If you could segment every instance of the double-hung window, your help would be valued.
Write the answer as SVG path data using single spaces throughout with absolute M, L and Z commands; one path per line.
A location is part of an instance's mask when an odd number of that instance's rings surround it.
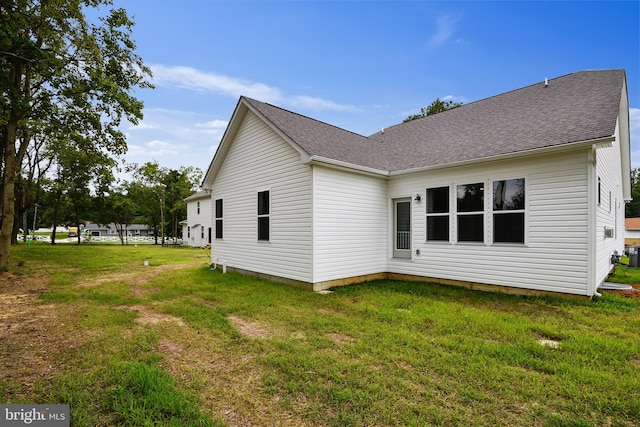
M 427 199 L 426 214 L 427 232 L 426 241 L 449 241 L 449 187 L 430 188 L 426 190 Z
M 517 179 L 501 180 L 493 182 L 493 239 L 494 243 L 525 243 L 525 178 L 519 178 Z
M 457 240 L 460 242 L 484 242 L 484 183 L 474 183 L 470 184 L 457 185 Z
M 258 207 L 257 211 L 258 231 L 258 241 L 270 241 L 270 191 L 262 191 L 258 193 Z
M 200 201 L 198 201 L 197 204 L 197 215 L 201 214 L 200 213 Z
M 216 199 L 215 202 L 215 239 L 223 239 L 223 199 Z

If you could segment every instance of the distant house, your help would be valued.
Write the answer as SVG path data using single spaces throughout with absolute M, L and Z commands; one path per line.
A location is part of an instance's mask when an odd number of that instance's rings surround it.
M 636 246 L 640 245 L 640 218 L 625 218 L 625 246 Z
M 118 237 L 118 232 L 115 224 L 111 223 L 107 225 L 88 223 L 84 230 L 92 236 L 99 237 Z M 128 225 L 122 224 L 121 228 L 125 231 L 125 235 L 129 237 L 138 237 L 152 236 L 153 232 L 146 224 L 130 224 Z
M 299 285 L 315 290 L 381 278 L 430 281 L 520 293 L 551 292 L 593 296 L 612 268 L 611 255 L 624 249 L 624 202 L 630 200 L 630 148 L 627 86 L 625 70 L 582 71 L 544 81 L 417 120 L 395 125 L 367 137 L 256 100 L 241 97 L 204 179 L 203 188 L 211 192 L 214 232 L 211 258 L 230 269 Z
M 183 228 L 182 239 L 185 245 L 197 247 L 203 247 L 212 242 L 212 205 L 210 191 L 199 191 L 184 199 L 187 204 L 187 219 L 181 222 Z

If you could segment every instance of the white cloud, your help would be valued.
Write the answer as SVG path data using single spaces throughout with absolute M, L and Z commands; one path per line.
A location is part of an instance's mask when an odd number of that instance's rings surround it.
M 256 83 L 213 73 L 206 73 L 190 67 L 180 66 L 167 66 L 156 64 L 151 66 L 153 76 L 153 80 L 156 85 L 171 85 L 182 88 L 193 90 L 214 92 L 233 97 L 238 97 L 242 95 L 271 102 L 276 102 L 282 99 L 282 95 L 277 88 L 273 88 L 261 83 Z
M 188 90 L 212 92 L 231 97 L 237 98 L 245 96 L 265 102 L 276 104 L 281 104 L 317 110 L 340 111 L 359 111 L 359 109 L 351 105 L 343 105 L 331 101 L 304 95 L 286 95 L 279 88 L 270 86 L 266 84 L 202 71 L 190 67 L 180 66 L 168 66 L 157 64 L 151 66 L 154 83 L 159 86 L 172 86 Z
M 213 120 L 208 122 L 200 123 L 196 123 L 196 127 L 201 128 L 226 129 L 225 128 L 227 127 L 228 123 L 227 121 L 219 120 Z
M 428 42 L 428 46 L 433 47 L 437 47 L 442 45 L 449 40 L 456 30 L 457 24 L 460 19 L 458 16 L 452 16 L 447 14 L 443 14 L 438 17 L 436 21 L 436 33 L 432 36 Z
M 362 111 L 355 106 L 349 105 L 343 105 L 339 104 L 319 98 L 317 98 L 306 96 L 296 96 L 289 99 L 287 103 L 293 106 L 297 107 L 301 107 L 314 110 L 326 110 L 342 112 L 346 111 L 351 112 Z

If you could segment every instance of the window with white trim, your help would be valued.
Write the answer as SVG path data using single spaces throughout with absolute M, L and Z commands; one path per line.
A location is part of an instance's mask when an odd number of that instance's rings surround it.
M 187 238 L 190 238 L 191 237 L 190 233 L 191 229 L 192 228 L 188 226 L 187 229 Z
M 440 241 L 449 242 L 449 186 L 445 187 L 429 188 L 426 191 L 426 218 L 427 230 L 426 241 Z
M 223 239 L 223 199 L 216 199 L 215 202 L 215 239 Z
M 513 179 L 493 181 L 493 243 L 525 243 L 525 178 L 519 178 Z
M 201 226 L 201 239 L 204 239 L 204 226 Z
M 457 185 L 457 203 L 456 207 L 457 219 L 457 241 L 462 242 L 484 242 L 484 183 L 474 183 L 470 184 Z
M 268 190 L 259 192 L 258 193 L 257 225 L 258 237 L 259 241 L 270 241 L 270 193 Z
M 197 204 L 197 215 L 201 214 L 200 213 L 200 201 L 198 201 Z

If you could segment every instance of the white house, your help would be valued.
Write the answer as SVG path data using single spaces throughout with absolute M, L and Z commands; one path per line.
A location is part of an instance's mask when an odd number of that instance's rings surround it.
M 582 71 L 548 80 L 417 120 L 393 126 L 367 137 L 252 99 L 241 97 L 202 184 L 211 194 L 214 231 L 211 259 L 230 269 L 321 290 L 335 286 L 381 278 L 432 281 L 520 293 L 553 292 L 593 296 L 611 269 L 611 255 L 624 249 L 624 202 L 630 199 L 630 156 L 628 99 L 625 70 Z
M 212 205 L 210 192 L 204 190 L 195 193 L 184 199 L 187 204 L 187 219 L 181 222 L 183 229 L 182 238 L 184 243 L 189 246 L 202 247 L 212 243 Z

